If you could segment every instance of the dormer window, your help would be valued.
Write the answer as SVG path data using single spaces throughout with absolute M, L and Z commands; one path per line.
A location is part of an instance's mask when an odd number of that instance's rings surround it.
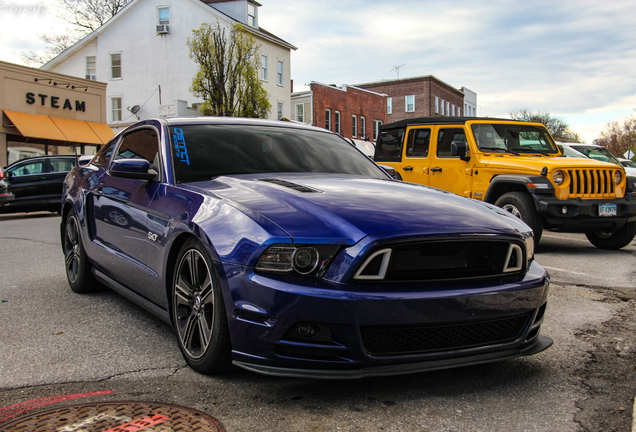
M 248 11 L 248 17 L 247 21 L 248 25 L 252 26 L 253 27 L 257 27 L 256 16 L 256 7 L 252 4 L 247 3 L 249 4 L 247 5 Z

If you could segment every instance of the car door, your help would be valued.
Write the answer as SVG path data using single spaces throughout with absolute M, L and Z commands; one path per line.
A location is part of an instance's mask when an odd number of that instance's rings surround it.
M 15 195 L 15 200 L 8 205 L 16 211 L 27 211 L 48 210 L 48 191 L 44 183 L 46 167 L 44 158 L 38 158 L 36 159 L 29 159 L 15 164 L 7 168 L 7 172 L 9 175 L 9 180 L 11 191 Z
M 90 195 L 94 224 L 94 242 L 107 252 L 100 255 L 99 263 L 107 274 L 124 285 L 135 290 L 143 289 L 145 278 L 145 265 L 148 238 L 147 225 L 148 206 L 156 190 L 148 181 L 114 176 L 107 171 L 101 177 Z M 144 159 L 152 162 L 158 152 L 158 142 L 156 130 L 152 128 L 143 128 L 132 131 L 123 137 L 113 159 Z
M 429 172 L 429 185 L 441 189 L 446 190 L 465 197 L 471 197 L 472 179 L 472 171 L 470 162 L 461 159 L 460 156 L 452 156 L 451 151 L 453 143 L 462 143 L 467 146 L 466 130 L 461 126 L 440 126 L 436 127 L 435 142 L 435 149 L 430 159 Z
M 44 183 L 47 195 L 47 200 L 52 207 L 61 207 L 61 198 L 64 180 L 69 171 L 76 165 L 76 159 L 73 155 L 68 157 L 52 157 L 47 160 L 43 183 Z
M 411 127 L 407 129 L 406 140 L 404 147 L 404 155 L 401 172 L 400 173 L 404 181 L 428 185 L 429 183 L 429 166 L 430 162 L 429 155 L 430 141 L 432 134 L 432 127 Z

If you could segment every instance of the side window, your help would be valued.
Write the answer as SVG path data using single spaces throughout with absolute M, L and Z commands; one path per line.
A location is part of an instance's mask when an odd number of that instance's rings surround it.
M 56 173 L 69 172 L 73 168 L 74 164 L 74 158 L 64 159 L 50 159 L 51 167 L 51 171 L 49 172 Z
M 158 139 L 156 131 L 153 129 L 140 129 L 125 135 L 114 159 L 144 159 L 148 161 L 152 164 L 158 152 Z
M 105 145 L 97 154 L 92 161 L 93 164 L 98 166 L 105 167 L 109 164 L 113 151 L 118 140 L 119 139 L 115 138 Z
M 404 139 L 404 129 L 395 129 L 389 130 L 381 131 L 378 138 L 374 160 L 379 162 L 383 161 L 390 162 L 400 162 L 401 160 L 402 147 Z
M 444 128 L 439 130 L 438 134 L 437 147 L 437 157 L 451 157 L 451 144 L 455 142 L 456 143 L 466 143 L 466 137 L 465 132 L 463 128 Z
M 27 163 L 17 166 L 10 170 L 13 176 L 17 177 L 38 174 L 44 173 L 45 171 L 43 161 L 39 160 L 34 162 Z
M 431 130 L 427 128 L 425 129 L 412 129 L 409 131 L 407 143 L 406 156 L 409 157 L 419 157 L 426 158 L 428 155 L 430 140 Z

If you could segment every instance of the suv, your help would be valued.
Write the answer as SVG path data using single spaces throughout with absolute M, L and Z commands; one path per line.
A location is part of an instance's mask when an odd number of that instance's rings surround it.
M 617 249 L 628 245 L 636 234 L 636 178 L 628 179 L 623 167 L 590 159 L 564 158 L 547 130 L 542 124 L 491 118 L 428 117 L 403 120 L 381 126 L 374 159 L 378 163 L 395 168 L 397 179 L 428 185 L 464 196 L 494 204 L 519 217 L 534 230 L 535 242 L 540 240 L 543 229 L 564 232 L 584 232 L 591 243 L 602 249 Z
M 60 212 L 63 181 L 70 169 L 77 165 L 77 157 L 72 155 L 62 156 L 52 155 L 22 159 L 4 168 L 5 179 L 14 198 L 3 205 L 0 205 L 0 214 L 8 213 L 23 212 L 45 211 Z

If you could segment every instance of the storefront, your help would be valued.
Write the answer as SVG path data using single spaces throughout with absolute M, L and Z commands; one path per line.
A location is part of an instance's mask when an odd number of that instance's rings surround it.
M 4 62 L 0 62 L 0 110 L 2 114 L 2 123 L 0 127 L 0 168 L 22 158 L 47 154 L 93 154 L 115 134 L 106 123 L 106 83 L 78 78 Z

